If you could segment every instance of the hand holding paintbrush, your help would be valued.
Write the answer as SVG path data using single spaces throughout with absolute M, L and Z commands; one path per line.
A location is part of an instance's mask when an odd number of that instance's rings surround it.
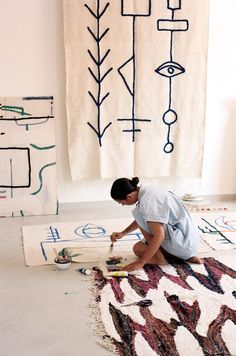
M 118 238 L 119 239 L 121 238 L 125 235 L 121 232 L 113 232 L 110 236 L 111 241 L 110 248 L 110 252 L 112 252 L 114 245 L 114 244 Z

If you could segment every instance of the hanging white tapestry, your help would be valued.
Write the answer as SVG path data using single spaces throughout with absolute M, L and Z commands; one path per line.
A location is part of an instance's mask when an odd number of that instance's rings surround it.
M 157 177 L 164 176 L 201 177 L 204 137 L 206 72 L 209 0 L 109 0 L 64 0 L 64 25 L 67 85 L 67 110 L 70 165 L 73 179 L 92 178 L 109 178 L 123 176 Z
M 57 211 L 56 170 L 55 135 L 54 131 L 53 96 L 38 96 L 36 97 L 5 97 L 0 98 L 0 125 L 1 123 L 0 135 L 0 216 L 15 216 L 55 214 Z

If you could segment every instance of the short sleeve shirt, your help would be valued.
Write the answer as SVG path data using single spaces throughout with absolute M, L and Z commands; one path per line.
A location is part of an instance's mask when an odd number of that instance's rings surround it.
M 160 190 L 157 186 L 141 186 L 139 190 L 138 203 L 133 211 L 134 218 L 143 229 L 149 233 L 151 233 L 150 229 L 147 222 L 151 221 L 154 222 L 158 222 L 180 229 L 184 233 L 188 233 L 189 229 L 193 226 L 195 231 L 195 226 L 190 215 L 185 207 L 181 201 L 177 196 L 170 192 Z
M 154 186 L 141 186 L 139 190 L 138 199 L 138 203 L 133 211 L 133 215 L 138 225 L 144 229 L 147 233 L 152 234 L 148 222 L 158 222 L 164 224 L 165 236 L 161 246 L 169 253 L 185 260 L 195 255 L 199 247 L 200 239 L 198 228 L 187 210 L 179 198 L 171 192 L 165 192 Z

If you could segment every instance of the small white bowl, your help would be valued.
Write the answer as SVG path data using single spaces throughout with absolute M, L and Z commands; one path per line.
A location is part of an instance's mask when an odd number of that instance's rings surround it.
M 68 260 L 62 261 L 58 261 L 56 257 L 54 260 L 54 262 L 58 269 L 65 270 L 63 269 L 68 269 L 71 265 L 71 258 L 66 259 Z

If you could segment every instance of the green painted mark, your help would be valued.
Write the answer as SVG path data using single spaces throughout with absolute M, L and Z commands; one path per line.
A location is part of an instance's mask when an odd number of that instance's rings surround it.
M 56 145 L 47 146 L 41 147 L 34 144 L 31 144 L 29 145 L 36 149 L 41 150 L 45 150 L 54 148 Z
M 31 114 L 25 112 L 23 107 L 15 106 L 0 105 L 0 109 L 2 109 L 4 111 L 8 111 L 17 113 L 23 116 L 26 115 L 32 116 L 31 115 Z
M 42 176 L 42 171 L 46 168 L 51 166 L 56 165 L 56 162 L 51 163 L 47 164 L 40 169 L 39 174 L 40 185 L 38 190 L 32 193 L 31 194 L 31 195 L 35 195 L 39 193 L 41 191 L 43 183 Z

